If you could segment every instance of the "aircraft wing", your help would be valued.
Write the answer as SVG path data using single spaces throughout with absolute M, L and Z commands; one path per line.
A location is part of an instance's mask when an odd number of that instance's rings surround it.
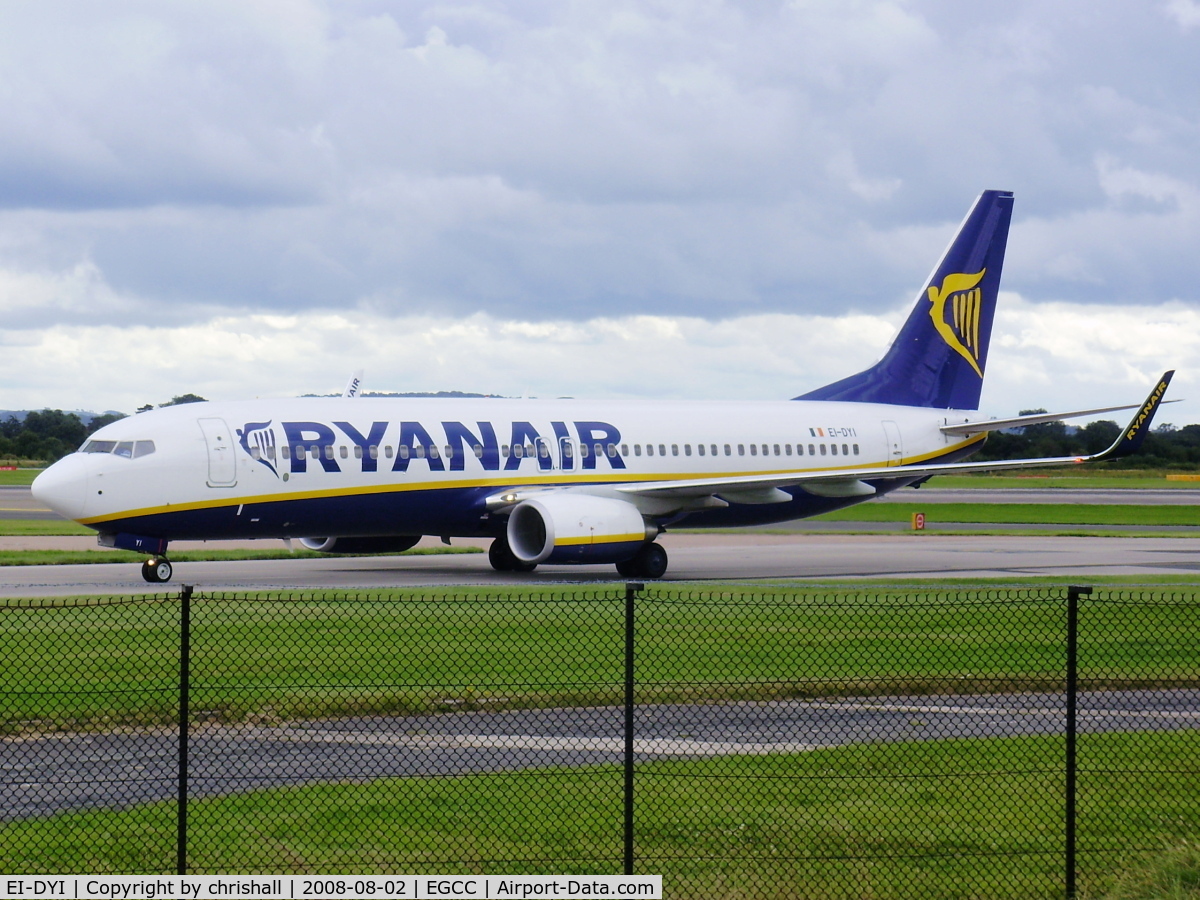
M 1038 413 L 1002 419 L 989 419 L 959 424 L 941 426 L 939 430 L 943 433 L 951 435 L 971 435 L 1010 428 L 1057 422 L 1067 419 L 1138 408 L 1136 404 L 1125 405 L 1057 413 Z M 1178 400 L 1164 401 L 1164 403 L 1174 403 Z
M 784 502 L 792 498 L 779 488 L 799 486 L 816 495 L 838 497 L 866 496 L 877 492 L 868 480 L 909 480 L 937 475 L 1000 471 L 1079 464 L 1124 456 L 1136 451 L 1142 444 L 1173 375 L 1173 369 L 1162 376 L 1130 422 L 1109 448 L 1096 455 L 978 462 L 941 463 L 893 467 L 880 466 L 822 471 L 636 483 L 618 486 L 617 492 L 634 497 L 638 496 L 690 498 L 716 496 L 735 502 L 752 503 Z

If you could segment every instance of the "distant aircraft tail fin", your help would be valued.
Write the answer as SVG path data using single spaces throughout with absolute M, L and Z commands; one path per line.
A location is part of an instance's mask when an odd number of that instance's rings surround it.
M 798 400 L 840 400 L 935 408 L 978 409 L 1014 198 L 1011 192 L 989 190 L 982 192 L 928 280 L 910 315 L 882 360 L 867 370 L 794 398 Z

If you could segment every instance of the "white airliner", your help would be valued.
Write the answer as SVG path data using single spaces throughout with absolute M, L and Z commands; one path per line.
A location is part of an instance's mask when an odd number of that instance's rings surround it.
M 543 563 L 613 563 L 624 577 L 660 578 L 667 568 L 666 552 L 654 539 L 667 528 L 763 524 L 808 517 L 864 501 L 936 475 L 1079 463 L 1133 452 L 1141 444 L 1173 373 L 1165 373 L 1111 448 L 1095 456 L 973 463 L 959 461 L 981 447 L 988 431 L 1134 407 L 1128 406 L 989 420 L 977 413 L 1012 207 L 1011 193 L 986 190 L 977 200 L 922 290 L 908 319 L 880 362 L 860 373 L 791 400 L 767 402 L 693 402 L 461 399 L 361 399 L 350 389 L 341 397 L 187 404 L 138 413 L 97 430 L 81 449 L 48 468 L 33 484 L 33 495 L 52 509 L 97 531 L 101 545 L 147 553 L 142 573 L 147 582 L 168 581 L 173 571 L 165 552 L 171 540 L 299 537 L 310 548 L 335 553 L 402 552 L 425 535 L 494 538 L 488 557 L 497 570 L 528 571 Z

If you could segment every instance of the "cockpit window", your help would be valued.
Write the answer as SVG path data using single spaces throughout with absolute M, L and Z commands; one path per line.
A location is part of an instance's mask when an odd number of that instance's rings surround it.
M 140 458 L 154 453 L 156 448 L 153 441 L 124 441 L 120 442 L 100 440 L 88 440 L 80 451 L 86 453 L 111 453 L 122 458 Z

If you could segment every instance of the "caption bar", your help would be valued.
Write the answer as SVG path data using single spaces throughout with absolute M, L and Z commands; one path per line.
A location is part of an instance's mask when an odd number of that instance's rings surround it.
M 197 900 L 236 898 L 240 900 L 274 900 L 281 897 L 302 900 L 340 900 L 344 898 L 397 898 L 403 900 L 442 900 L 446 898 L 476 898 L 480 900 L 567 900 L 571 898 L 640 898 L 644 900 L 662 900 L 662 876 L 331 876 L 222 876 L 61 876 L 23 877 L 4 876 L 0 883 L 8 898 L 67 898 L 71 900 Z

